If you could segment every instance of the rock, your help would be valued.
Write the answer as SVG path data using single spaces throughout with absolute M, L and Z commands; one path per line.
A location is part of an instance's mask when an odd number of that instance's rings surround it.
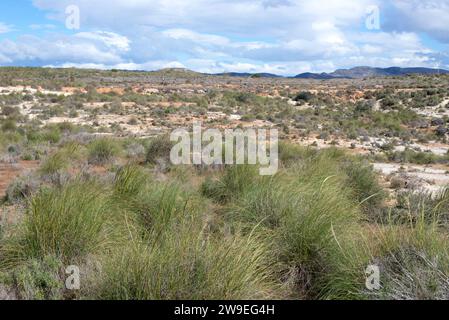
M 448 129 L 447 128 L 443 126 L 439 126 L 436 130 L 436 134 L 441 136 L 445 135 L 448 131 Z
M 445 122 L 443 119 L 439 118 L 435 118 L 431 120 L 431 125 L 434 126 L 442 126 L 446 123 Z
M 425 120 L 421 119 L 414 121 L 410 123 L 410 126 L 413 128 L 424 129 L 429 127 L 429 123 Z

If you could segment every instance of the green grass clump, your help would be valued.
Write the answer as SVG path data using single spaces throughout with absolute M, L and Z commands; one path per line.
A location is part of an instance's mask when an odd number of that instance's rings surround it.
M 386 197 L 386 193 L 379 183 L 378 178 L 375 173 L 372 166 L 369 164 L 359 160 L 347 160 L 342 162 L 341 166 L 347 176 L 346 183 L 348 189 L 352 190 L 356 200 L 361 206 L 364 212 L 369 216 L 377 216 L 382 207 Z
M 415 191 L 401 192 L 397 197 L 397 203 L 390 217 L 395 220 L 389 222 L 396 223 L 411 223 L 413 224 L 423 219 L 426 223 L 432 223 L 435 221 L 445 225 L 449 222 L 449 188 L 444 188 L 443 190 L 434 193 L 423 191 Z
M 123 199 L 135 196 L 140 192 L 145 185 L 149 178 L 142 168 L 136 165 L 127 165 L 120 168 L 116 174 L 114 184 L 114 191 L 115 195 L 119 196 Z
M 120 167 L 99 182 L 84 176 L 51 188 L 43 182 L 38 192 L 30 192 L 23 220 L 15 227 L 2 228 L 0 243 L 0 283 L 24 299 L 62 299 L 66 298 L 105 299 L 266 299 L 274 298 L 313 299 L 444 299 L 449 294 L 449 250 L 447 244 L 448 191 L 436 195 L 413 193 L 401 194 L 387 221 L 367 219 L 367 215 L 385 207 L 384 195 L 371 166 L 334 148 L 318 151 L 285 144 L 281 148 L 282 167 L 274 177 L 259 176 L 258 167 L 248 165 L 224 166 L 222 170 L 201 171 L 192 166 L 178 167 L 165 175 L 134 163 Z M 48 174 L 66 169 L 68 164 L 84 158 L 83 148 L 74 143 L 63 144 L 43 165 L 40 171 Z M 83 270 L 82 289 L 74 295 L 63 290 L 63 266 L 78 264 Z M 109 139 L 97 139 L 88 146 L 88 152 L 96 159 L 111 159 Z M 365 286 L 367 265 L 379 265 L 381 272 L 381 291 L 368 291 Z M 18 190 L 25 190 L 20 183 Z
M 170 183 L 152 183 L 138 191 L 134 205 L 127 209 L 138 214 L 136 229 L 138 231 L 130 242 L 106 259 L 101 276 L 91 289 L 89 294 L 104 299 L 248 299 L 267 297 L 277 290 L 272 267 L 273 262 L 269 254 L 268 245 L 260 239 L 248 237 L 239 237 L 225 238 L 221 235 L 207 234 L 208 226 L 203 212 L 205 204 L 194 192 L 185 190 L 183 186 L 171 181 Z
M 303 160 L 312 156 L 318 152 L 314 149 L 309 147 L 304 147 L 290 143 L 284 142 L 279 142 L 279 159 L 281 164 L 286 167 L 293 165 Z
M 218 179 L 213 179 L 207 178 L 201 187 L 202 194 L 220 203 L 225 203 L 236 198 L 259 179 L 257 166 L 251 165 L 234 165 L 226 167 L 223 175 Z
M 16 234 L 6 241 L 0 248 L 1 266 L 13 265 L 29 259 L 38 258 L 50 255 L 61 258 L 63 262 L 72 263 L 89 253 L 96 252 L 107 240 L 107 224 L 110 205 L 105 188 L 93 181 L 84 182 L 80 181 L 74 181 L 60 188 L 43 189 L 31 200 L 23 224 Z
M 121 250 L 105 263 L 102 276 L 91 292 L 94 297 L 104 299 L 129 299 L 133 300 L 154 299 L 253 299 L 270 297 L 274 290 L 273 275 L 270 269 L 271 259 L 264 244 L 254 239 L 211 239 L 189 224 L 184 224 L 162 237 L 156 242 L 150 241 L 150 245 L 135 243 Z
M 69 168 L 71 164 L 73 164 L 75 160 L 80 159 L 82 156 L 81 151 L 82 153 L 81 146 L 76 143 L 70 143 L 65 146 L 52 155 L 45 159 L 41 166 L 39 170 L 42 175 L 51 175 L 60 172 Z
M 122 245 L 102 259 L 103 270 L 98 278 L 93 280 L 85 295 L 103 299 L 248 299 L 268 297 L 279 289 L 275 279 L 268 243 L 254 237 L 233 237 L 227 238 L 222 234 L 208 234 L 209 227 L 204 211 L 207 207 L 207 200 L 203 199 L 194 191 L 175 181 L 161 182 L 142 180 L 140 170 L 134 166 L 127 166 L 120 170 L 116 177 L 114 190 L 119 199 L 126 195 L 126 210 L 130 213 L 127 220 L 128 228 L 132 240 Z M 139 186 L 134 189 L 134 182 Z
M 404 150 L 406 151 L 401 151 L 391 152 L 387 153 L 388 159 L 395 162 L 402 163 L 410 163 L 423 165 L 437 163 L 447 163 L 449 157 L 447 156 L 436 155 L 430 152 L 422 152 L 416 151 L 409 149 Z
M 110 138 L 98 138 L 90 143 L 88 146 L 88 160 L 90 164 L 104 165 L 108 163 L 118 156 L 120 152 L 120 147 L 118 143 L 114 140 Z
M 157 164 L 158 161 L 163 161 L 168 162 L 170 158 L 170 153 L 172 148 L 174 144 L 170 141 L 170 137 L 167 135 L 163 135 L 157 137 L 150 141 L 147 151 L 146 158 L 146 162 L 150 164 Z
M 333 149 L 319 154 L 271 178 L 262 180 L 240 193 L 235 204 L 229 206 L 229 223 L 234 224 L 239 220 L 245 225 L 253 226 L 258 225 L 269 230 L 271 236 L 275 239 L 277 251 L 273 252 L 285 266 L 286 270 L 297 270 L 297 276 L 292 279 L 296 296 L 301 295 L 318 298 L 355 298 L 363 285 L 363 262 L 369 260 L 352 242 L 352 232 L 358 232 L 360 217 L 358 204 L 353 201 L 352 190 L 346 187 L 346 176 L 335 159 L 339 159 L 341 155 Z M 339 274 L 337 278 L 332 276 Z
M 439 228 L 437 220 L 430 224 L 422 218 L 410 227 L 397 227 L 390 225 L 386 225 L 379 229 L 372 240 L 375 248 L 371 262 L 379 266 L 381 275 L 381 290 L 372 292 L 364 291 L 365 296 L 370 299 L 395 300 L 446 300 L 449 293 L 449 252 L 447 244 L 447 236 L 443 234 Z
M 61 271 L 63 268 L 63 264 L 57 257 L 47 256 L 42 259 L 32 259 L 16 269 L 12 274 L 8 282 L 10 282 L 16 289 L 17 295 L 19 299 L 28 300 L 59 300 L 63 299 L 64 285 L 64 281 L 61 275 Z

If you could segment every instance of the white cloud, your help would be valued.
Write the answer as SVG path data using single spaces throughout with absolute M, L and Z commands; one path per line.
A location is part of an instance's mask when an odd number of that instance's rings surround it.
M 130 45 L 131 41 L 126 37 L 112 32 L 98 31 L 96 32 L 82 32 L 75 34 L 75 37 L 91 40 L 98 41 L 102 43 L 108 47 L 112 49 L 116 49 L 122 51 L 130 51 Z
M 449 34 L 445 21 L 449 19 L 448 0 L 438 1 L 397 0 L 392 3 L 382 0 L 191 0 L 96 0 L 33 0 L 34 5 L 47 12 L 55 24 L 64 24 L 66 5 L 79 5 L 81 12 L 81 31 L 71 34 L 58 34 L 56 30 L 39 38 L 30 36 L 0 42 L 0 64 L 12 64 L 16 63 L 60 66 L 67 65 L 86 67 L 140 69 L 155 69 L 170 65 L 189 68 L 205 72 L 239 71 L 244 72 L 266 72 L 290 75 L 306 71 L 331 71 L 336 68 L 360 65 L 391 66 L 434 65 L 436 57 L 435 51 L 425 46 L 419 34 L 423 31 L 442 39 Z M 384 30 L 374 32 L 364 29 L 367 8 L 373 5 L 380 5 Z M 400 25 L 391 22 L 390 13 L 401 14 Z M 46 30 L 42 25 L 31 27 L 36 30 Z
M 123 61 L 122 57 L 105 46 L 103 47 L 100 46 L 81 38 L 61 35 L 52 35 L 51 37 L 45 38 L 41 38 L 34 36 L 21 36 L 16 41 L 8 40 L 4 40 L 0 42 L 0 54 L 9 60 L 20 63 L 21 62 L 26 64 L 35 62 L 44 64 L 57 61 L 83 63 L 118 63 Z
M 56 26 L 53 24 L 33 24 L 29 25 L 30 29 L 35 30 L 52 30 L 56 29 Z
M 13 26 L 5 24 L 5 23 L 0 22 L 0 34 L 7 33 L 8 33 L 12 31 L 13 31 Z
M 449 43 L 449 0 L 397 0 L 392 2 L 393 7 L 397 10 L 387 13 L 388 21 L 387 27 L 391 29 L 402 30 L 406 30 L 418 32 L 424 32 L 442 41 Z

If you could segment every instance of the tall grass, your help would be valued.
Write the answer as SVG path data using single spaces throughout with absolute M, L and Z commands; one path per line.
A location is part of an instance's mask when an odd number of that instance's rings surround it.
M 429 224 L 425 217 L 425 213 L 423 211 L 420 219 L 408 227 L 389 224 L 379 228 L 371 239 L 373 243 L 372 262 L 380 267 L 381 277 L 381 290 L 374 292 L 364 292 L 367 298 L 374 299 L 417 300 L 446 300 L 449 295 L 449 250 L 447 244 L 447 236 L 439 229 L 437 220 Z
M 86 291 L 88 296 L 106 299 L 245 299 L 268 297 L 278 291 L 272 267 L 273 261 L 266 242 L 254 237 L 238 237 L 226 238 L 221 234 L 216 235 L 208 234 L 208 223 L 204 216 L 205 200 L 200 198 L 195 192 L 176 182 L 162 182 L 148 181 L 143 183 L 139 178 L 139 169 L 135 167 L 126 167 L 118 173 L 115 183 L 116 193 L 133 197 L 133 201 L 127 203 L 127 210 L 137 215 L 137 219 L 127 222 L 137 224 L 129 226 L 129 232 L 133 235 L 131 240 L 103 259 L 103 271 L 98 279 L 93 279 L 92 286 Z M 132 182 L 136 181 L 140 188 L 134 188 Z
M 76 143 L 69 143 L 63 147 L 59 150 L 44 160 L 39 170 L 42 175 L 51 175 L 60 172 L 69 168 L 76 160 L 80 160 L 82 156 L 82 149 L 80 145 Z
M 335 149 L 312 151 L 285 145 L 282 169 L 273 177 L 260 177 L 255 166 L 228 166 L 216 171 L 197 188 L 191 179 L 204 180 L 204 176 L 189 175 L 185 179 L 172 178 L 178 175 L 151 175 L 150 169 L 134 164 L 125 165 L 117 170 L 114 179 L 104 179 L 102 184 L 92 179 L 75 179 L 57 187 L 44 187 L 28 201 L 26 217 L 16 230 L 7 230 L 0 242 L 0 270 L 12 273 L 13 284 L 25 298 L 61 298 L 57 269 L 64 265 L 79 264 L 83 266 L 94 260 L 98 268 L 87 268 L 86 280 L 79 295 L 83 298 L 102 299 L 258 299 L 273 298 L 362 299 L 440 299 L 448 296 L 449 254 L 447 233 L 444 229 L 447 209 L 447 191 L 436 197 L 409 195 L 399 198 L 398 206 L 402 208 L 408 219 L 377 224 L 366 218 L 367 210 L 383 207 L 383 196 L 376 197 L 381 191 L 371 167 Z M 382 290 L 375 292 L 365 290 L 365 269 L 370 264 L 380 265 Z M 89 151 L 103 159 L 112 159 L 101 152 L 109 144 L 97 141 L 89 146 Z
M 360 217 L 357 204 L 353 199 L 350 189 L 345 188 L 346 177 L 342 172 L 336 159 L 341 155 L 331 149 L 328 153 L 323 153 L 308 159 L 273 178 L 260 181 L 241 193 L 236 203 L 229 207 L 229 223 L 233 224 L 239 220 L 250 226 L 259 225 L 269 229 L 276 242 L 277 252 L 273 253 L 285 264 L 286 269 L 297 270 L 299 276 L 292 280 L 296 285 L 295 290 L 310 297 L 323 297 L 350 298 L 356 296 L 362 286 L 363 270 L 360 262 L 369 260 L 362 253 L 354 251 L 354 246 L 351 240 L 352 233 L 358 230 Z M 333 274 L 341 278 L 333 287 L 330 282 L 336 282 L 336 278 L 329 275 Z M 348 264 L 350 255 L 358 259 Z
M 168 162 L 170 155 L 171 150 L 174 144 L 170 141 L 170 137 L 167 135 L 163 135 L 157 137 L 150 141 L 149 145 L 147 149 L 146 162 L 152 164 L 157 164 L 158 161 L 164 161 Z
M 243 238 L 225 239 L 213 239 L 206 236 L 196 228 L 192 229 L 188 224 L 176 229 L 155 244 L 150 239 L 150 245 L 139 242 L 126 247 L 106 261 L 100 279 L 93 288 L 91 293 L 93 297 L 105 299 L 249 299 L 266 298 L 275 293 L 276 287 L 270 264 L 271 258 L 269 252 L 264 244 L 254 239 Z
M 26 217 L 18 233 L 0 247 L 1 265 L 13 265 L 28 259 L 42 257 L 50 255 L 59 257 L 65 262 L 69 263 L 97 250 L 108 241 L 107 224 L 109 209 L 108 191 L 96 182 L 92 181 L 83 182 L 74 180 L 62 188 L 42 189 L 30 202 Z
M 89 163 L 94 164 L 103 165 L 108 163 L 118 156 L 121 150 L 118 142 L 111 138 L 98 138 L 90 143 L 88 146 L 88 157 Z
M 370 217 L 375 217 L 379 215 L 379 211 L 381 211 L 386 197 L 386 193 L 378 181 L 378 178 L 375 173 L 372 166 L 369 164 L 357 159 L 346 159 L 341 162 L 341 166 L 344 172 L 347 177 L 346 181 L 347 189 L 352 190 L 354 197 L 361 206 L 362 210 Z
M 233 165 L 225 168 L 224 174 L 218 179 L 214 179 L 208 178 L 203 184 L 201 188 L 202 194 L 220 203 L 225 203 L 239 197 L 241 193 L 257 182 L 259 178 L 256 165 Z
M 431 193 L 423 190 L 419 191 L 419 190 L 404 192 L 400 193 L 397 197 L 397 205 L 391 217 L 395 219 L 394 223 L 416 223 L 423 219 L 426 223 L 433 223 L 435 220 L 444 225 L 447 225 L 449 221 L 449 188 L 445 188 L 437 192 Z

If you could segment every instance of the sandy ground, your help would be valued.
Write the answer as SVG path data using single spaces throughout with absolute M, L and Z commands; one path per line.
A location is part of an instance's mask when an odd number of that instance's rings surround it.
M 34 170 L 38 167 L 39 163 L 38 161 L 20 161 L 20 162 L 11 164 L 7 163 L 0 163 L 0 198 L 4 197 L 7 189 L 10 184 L 20 175 L 27 171 Z M 0 206 L 0 224 L 13 224 L 18 221 L 21 211 L 14 206 Z
M 443 102 L 436 106 L 430 106 L 417 111 L 417 113 L 428 117 L 431 118 L 440 118 L 444 116 L 444 115 L 449 116 L 449 109 L 446 108 L 449 106 L 449 99 L 445 99 Z M 444 112 L 440 112 L 441 109 L 444 109 Z
M 4 196 L 7 189 L 11 182 L 17 177 L 24 172 L 28 170 L 32 170 L 38 167 L 39 163 L 38 161 L 21 161 L 17 163 L 0 163 L 0 197 Z
M 29 86 L 16 86 L 12 87 L 0 87 L 0 95 L 8 95 L 13 93 L 20 94 L 33 94 L 40 93 L 45 94 L 60 95 L 69 96 L 74 94 L 74 92 L 55 91 L 47 90 L 40 88 L 33 88 Z
M 436 193 L 449 185 L 449 168 L 439 165 L 415 165 L 388 163 L 373 163 L 374 169 L 385 177 L 397 174 L 399 174 L 411 180 L 414 180 L 417 185 L 421 188 L 432 193 Z

